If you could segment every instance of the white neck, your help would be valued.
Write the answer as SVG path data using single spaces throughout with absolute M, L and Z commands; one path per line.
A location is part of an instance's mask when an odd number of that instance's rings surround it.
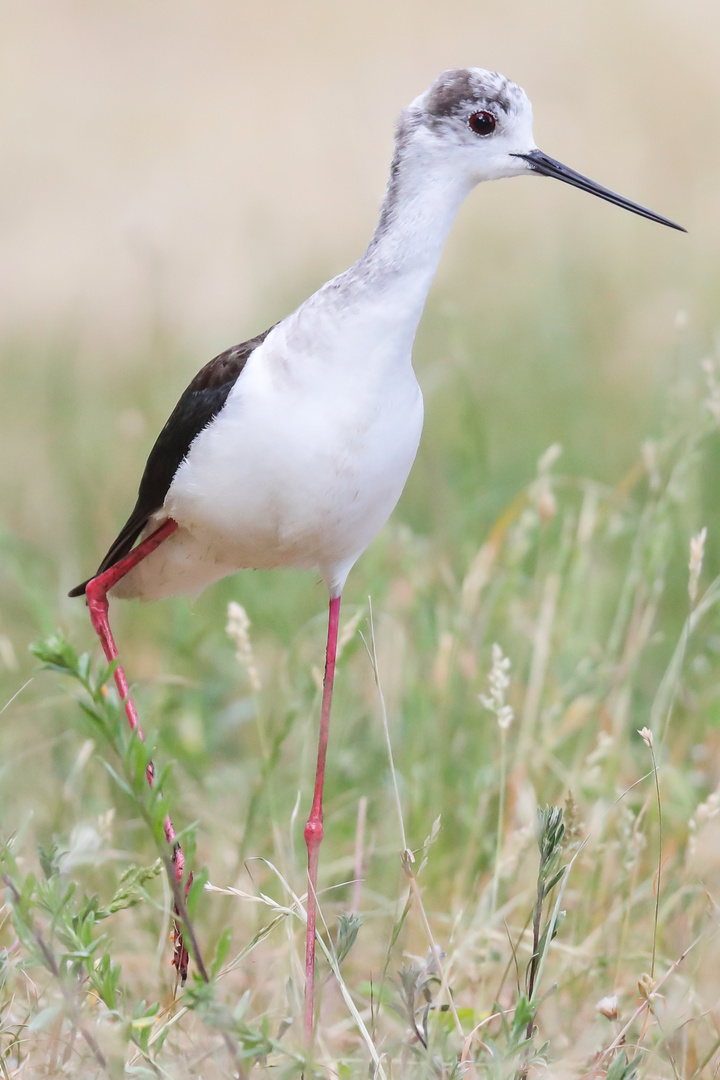
M 421 146 L 398 143 L 378 226 L 365 253 L 352 267 L 327 283 L 276 329 L 285 339 L 291 338 L 293 352 L 314 355 L 320 364 L 371 367 L 378 372 L 410 363 L 412 344 L 445 239 L 462 202 L 474 184 Z
M 424 161 L 422 154 L 405 159 L 397 152 L 378 225 L 366 251 L 345 276 L 367 305 L 373 293 L 382 307 L 391 309 L 399 329 L 411 344 L 448 234 L 462 202 L 473 186 L 467 179 L 435 161 Z

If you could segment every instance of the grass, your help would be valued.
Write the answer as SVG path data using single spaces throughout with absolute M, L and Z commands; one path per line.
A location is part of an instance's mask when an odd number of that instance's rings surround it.
M 519 367 L 523 393 L 503 364 L 513 349 L 522 354 L 525 328 L 509 328 L 494 380 L 471 360 L 478 345 L 440 308 L 432 313 L 419 358 L 428 392 L 428 424 L 423 449 L 400 511 L 352 574 L 343 610 L 321 865 L 320 1020 L 310 1061 L 301 1038 L 304 857 L 302 831 L 311 793 L 325 626 L 325 597 L 311 576 L 248 574 L 213 587 L 199 601 L 117 606 L 113 623 L 148 738 L 147 748 L 130 738 L 82 608 L 62 595 L 96 560 L 131 493 L 147 442 L 165 416 L 172 358 L 183 352 L 162 333 L 152 345 L 157 364 L 138 399 L 140 356 L 119 373 L 107 394 L 55 348 L 44 357 L 7 347 L 4 442 L 26 461 L 2 480 L 8 527 L 2 537 L 0 832 L 5 893 L 0 916 L 0 1075 L 218 1077 L 267 1072 L 280 1076 L 695 1078 L 715 1075 L 720 1064 L 718 989 L 720 641 L 716 487 L 720 398 L 715 374 L 675 345 L 662 365 L 665 388 L 616 391 L 569 367 L 579 343 L 570 336 L 550 358 L 552 316 L 543 327 L 537 303 L 542 373 Z M 198 876 L 186 911 L 209 975 L 177 987 L 169 964 L 170 896 L 161 823 L 168 806 Z M 150 752 L 163 781 L 151 794 L 142 775 Z M 693 589 L 688 568 L 691 538 L 709 529 L 702 556 L 695 541 Z M 441 341 L 449 352 L 442 370 L 422 358 Z

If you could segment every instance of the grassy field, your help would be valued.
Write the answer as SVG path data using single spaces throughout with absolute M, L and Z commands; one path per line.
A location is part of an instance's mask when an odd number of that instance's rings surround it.
M 0 43 L 0 210 L 0 863 L 0 1077 L 318 1077 L 707 1080 L 720 1074 L 720 436 L 717 154 L 717 4 L 595 5 L 402 1 L 345 6 L 321 0 L 88 5 L 82 0 L 8 6 Z M 525 85 L 535 105 L 541 149 L 689 226 L 685 238 L 551 183 L 490 184 L 468 201 L 452 234 L 418 336 L 415 361 L 426 400 L 426 429 L 416 465 L 394 518 L 351 573 L 344 599 L 320 871 L 322 925 L 317 1032 L 310 1060 L 302 1043 L 304 831 L 312 790 L 326 621 L 326 593 L 312 575 L 243 573 L 189 601 L 114 605 L 113 625 L 149 743 L 130 740 L 82 603 L 65 594 L 92 570 L 129 512 L 147 451 L 187 381 L 212 354 L 265 328 L 358 255 L 375 220 L 397 110 L 443 68 L 465 62 L 497 67 Z M 160 825 L 168 807 L 197 876 L 188 914 L 202 956 L 182 989 L 170 966 L 171 897 Z M 152 799 L 142 776 L 149 751 L 160 772 L 162 797 Z
M 319 961 L 321 996 L 313 1065 L 305 1062 L 300 1028 L 304 825 L 311 788 L 325 624 L 325 594 L 310 575 L 248 573 L 212 588 L 196 602 L 116 606 L 114 624 L 155 760 L 164 769 L 162 789 L 197 869 L 206 868 L 209 889 L 192 894 L 194 928 L 212 982 L 176 986 L 169 964 L 169 894 L 156 835 L 164 803 L 151 803 L 142 778 L 142 749 L 129 741 L 112 692 L 101 693 L 102 672 L 84 606 L 64 599 L 65 590 L 92 566 L 127 505 L 152 433 L 163 420 L 183 345 L 158 332 L 150 380 L 138 378 L 147 358 L 139 354 L 109 393 L 77 393 L 71 350 L 28 356 L 17 343 L 7 349 L 3 427 L 23 466 L 4 478 L 8 519 L 43 521 L 34 544 L 7 529 L 2 538 L 2 739 L 0 799 L 6 888 L 0 935 L 0 1033 L 4 1076 L 223 1076 L 268 1070 L 274 1075 L 512 1076 L 710 1077 L 720 1064 L 717 915 L 720 881 L 717 748 L 720 723 L 716 466 L 720 389 L 681 316 L 648 383 L 601 385 L 573 335 L 557 333 L 562 294 L 547 290 L 534 306 L 533 363 L 511 363 L 529 349 L 524 323 L 477 343 L 472 316 L 433 302 L 420 344 L 419 363 L 429 405 L 422 453 L 398 513 L 352 574 L 346 596 L 328 777 L 320 899 L 328 957 Z M 45 640 L 44 657 L 74 669 L 73 651 L 90 650 L 93 673 L 42 671 L 27 645 Z M 226 634 L 227 604 L 242 602 L 252 624 L 246 643 Z M 701 561 L 696 540 L 694 586 L 689 590 L 690 541 L 704 525 L 710 529 Z M 389 766 L 380 684 L 395 770 Z

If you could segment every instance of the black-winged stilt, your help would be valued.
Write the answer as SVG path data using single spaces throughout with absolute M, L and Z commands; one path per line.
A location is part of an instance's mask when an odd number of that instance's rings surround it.
M 446 71 L 403 112 L 397 130 L 394 156 L 379 223 L 367 250 L 351 268 L 325 284 L 300 307 L 268 331 L 217 356 L 198 373 L 180 399 L 152 449 L 140 485 L 136 506 L 93 578 L 70 593 L 87 595 L 91 618 L 108 660 L 118 657 L 108 622 L 108 595 L 156 599 L 179 593 L 197 593 L 206 585 L 243 568 L 292 567 L 319 571 L 330 595 L 325 674 L 314 796 L 305 830 L 308 858 L 305 1033 L 309 1042 L 313 1025 L 317 868 L 323 829 L 322 800 L 341 595 L 349 570 L 386 521 L 400 497 L 418 448 L 423 419 L 422 396 L 410 362 L 413 340 L 444 241 L 464 197 L 481 181 L 528 174 L 551 176 L 647 218 L 682 231 L 678 225 L 602 187 L 542 153 L 533 142 L 531 105 L 523 90 L 499 74 L 474 68 Z M 116 666 L 115 679 L 131 725 L 142 733 L 122 668 Z M 178 877 L 182 881 L 183 858 L 169 818 L 165 829 Z M 188 957 L 177 931 L 174 963 L 184 975 Z

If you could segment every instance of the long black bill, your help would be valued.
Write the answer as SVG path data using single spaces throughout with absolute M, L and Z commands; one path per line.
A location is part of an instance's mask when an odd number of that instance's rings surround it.
M 515 155 L 527 161 L 535 172 L 554 178 L 592 194 L 641 216 L 679 231 L 686 232 L 687 230 L 672 221 L 630 201 L 584 176 L 536 149 L 528 153 Z

